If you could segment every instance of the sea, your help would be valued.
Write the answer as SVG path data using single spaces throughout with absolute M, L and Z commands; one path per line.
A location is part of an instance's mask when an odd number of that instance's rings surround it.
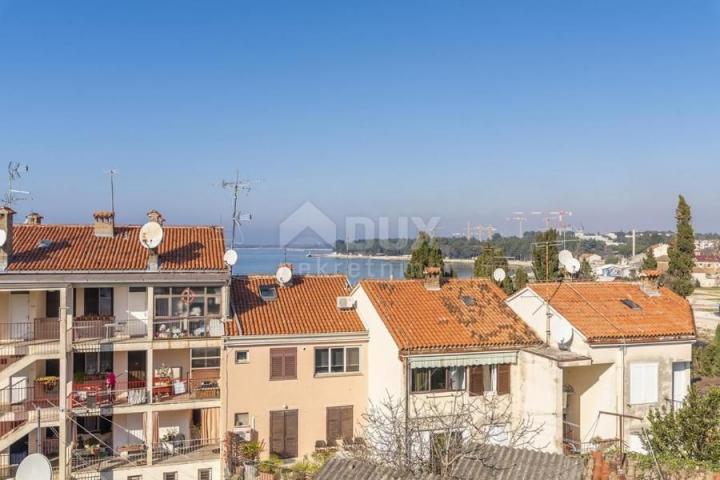
M 407 260 L 376 258 L 340 258 L 329 256 L 332 250 L 302 249 L 260 248 L 239 248 L 238 253 L 238 260 L 232 271 L 237 275 L 262 274 L 274 274 L 281 263 L 292 263 L 294 274 L 342 274 L 347 276 L 352 284 L 364 278 L 394 278 L 399 279 L 403 278 Z M 454 263 L 448 264 L 460 278 L 472 277 L 472 263 Z

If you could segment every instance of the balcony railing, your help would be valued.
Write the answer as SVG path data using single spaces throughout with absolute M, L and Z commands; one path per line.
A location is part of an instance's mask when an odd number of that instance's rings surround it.
M 213 378 L 195 379 L 187 377 L 175 378 L 161 378 L 155 377 L 153 384 L 153 402 L 192 400 L 215 399 L 220 398 L 219 378 Z
M 169 440 L 152 444 L 152 452 L 153 462 L 158 462 L 180 456 L 201 460 L 205 455 L 216 459 L 220 452 L 220 439 L 193 439 L 191 440 Z
M 90 445 L 83 448 L 76 448 L 72 450 L 72 458 L 71 465 L 73 470 L 103 471 L 125 466 L 147 465 L 147 457 L 146 450 L 144 445 L 129 446 L 125 448 L 121 448 L 119 452 L 114 452 L 107 447 L 100 445 Z
M 37 383 L 33 385 L 7 387 L 0 390 L 0 413 L 19 412 L 24 412 L 33 411 L 39 408 L 44 409 L 57 407 L 59 399 L 59 392 L 57 388 L 49 388 L 43 385 Z
M 143 338 L 147 336 L 148 332 L 148 324 L 147 320 L 132 319 L 118 320 L 114 317 L 110 316 L 85 316 L 74 319 L 73 324 L 73 340 L 77 341 L 90 340 L 124 340 L 132 338 Z
M 32 322 L 0 322 L 0 343 L 18 343 L 36 341 L 55 341 L 59 340 L 59 320 L 56 318 L 37 318 Z
M 68 397 L 68 408 L 86 408 L 91 409 L 121 405 L 135 405 L 147 403 L 147 386 L 145 380 L 117 382 L 115 389 L 109 389 L 106 384 L 105 380 L 84 380 L 86 381 L 74 383 L 73 390 Z
M 155 339 L 171 339 L 205 337 L 219 337 L 224 335 L 224 324 L 220 318 L 192 317 L 174 317 L 170 318 L 157 318 L 154 320 L 153 333 Z

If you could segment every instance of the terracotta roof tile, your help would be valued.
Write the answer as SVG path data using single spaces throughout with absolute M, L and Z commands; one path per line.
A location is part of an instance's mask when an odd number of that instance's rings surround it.
M 42 224 L 38 225 L 18 224 L 13 226 L 13 253 L 7 270 L 12 272 L 53 271 L 145 271 L 147 267 L 148 252 L 139 242 L 139 226 L 116 226 L 114 238 L 95 237 L 93 225 L 64 225 Z M 224 237 L 222 227 L 210 226 L 164 226 L 164 239 L 158 250 L 160 257 L 160 271 L 224 270 Z
M 601 343 L 625 338 L 626 341 L 639 341 L 653 339 L 685 337 L 693 337 L 695 333 L 694 319 L 691 307 L 685 299 L 666 288 L 659 288 L 659 295 L 648 295 L 638 283 L 622 282 L 578 282 L 576 283 L 533 284 L 529 287 L 546 300 L 550 299 L 550 305 L 571 323 L 592 343 Z M 631 300 L 639 308 L 632 308 L 621 301 Z
M 427 290 L 422 280 L 365 280 L 360 282 L 398 346 L 402 350 L 490 349 L 533 345 L 541 343 L 532 331 L 504 302 L 506 295 L 493 282 L 483 279 L 450 279 L 444 281 L 440 290 Z
M 337 297 L 350 295 L 347 278 L 341 275 L 313 276 L 295 275 L 290 286 L 284 287 L 276 286 L 277 299 L 266 301 L 261 298 L 259 291 L 261 285 L 277 285 L 274 276 L 241 276 L 232 278 L 232 305 L 243 335 L 283 335 L 364 332 L 365 328 L 355 310 L 339 310 L 336 305 Z M 226 325 L 226 335 L 238 335 L 237 324 L 229 321 Z

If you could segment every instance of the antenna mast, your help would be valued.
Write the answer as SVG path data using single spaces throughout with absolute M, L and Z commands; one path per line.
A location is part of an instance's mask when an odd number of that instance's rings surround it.
M 31 199 L 29 191 L 18 190 L 14 188 L 14 182 L 22 177 L 23 174 L 29 171 L 29 166 L 18 162 L 14 162 L 10 161 L 8 165 L 8 189 L 3 198 L 5 206 L 10 206 L 17 202 L 17 201 Z
M 221 183 L 221 187 L 232 191 L 233 195 L 232 231 L 232 236 L 230 248 L 234 249 L 236 245 L 236 234 L 237 230 L 244 221 L 248 221 L 252 219 L 252 215 L 248 213 L 244 214 L 238 210 L 238 200 L 242 192 L 249 193 L 253 185 L 250 181 L 240 179 L 239 171 L 236 171 L 236 176 L 234 180 L 223 180 Z
M 111 200 L 111 210 L 114 216 L 115 212 L 114 191 L 114 177 L 119 174 L 119 170 L 117 169 L 111 169 L 105 172 L 110 176 L 110 180 Z

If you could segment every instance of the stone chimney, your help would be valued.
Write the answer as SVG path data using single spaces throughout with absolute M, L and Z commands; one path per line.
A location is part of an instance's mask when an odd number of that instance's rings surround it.
M 93 213 L 94 223 L 94 232 L 96 237 L 101 237 L 112 238 L 114 235 L 114 213 L 110 211 L 96 211 Z
M 441 286 L 442 271 L 440 267 L 427 267 L 423 270 L 424 280 L 424 285 L 426 289 L 432 291 L 436 290 L 440 290 Z
M 43 216 L 36 212 L 31 212 L 27 214 L 25 219 L 25 223 L 29 225 L 40 225 L 42 222 Z
M 0 270 L 6 270 L 11 260 L 13 249 L 13 217 L 16 212 L 8 206 L 4 206 L 0 208 L 0 230 L 5 231 L 6 238 L 4 243 L 0 248 Z
M 663 273 L 659 270 L 655 269 L 656 270 L 645 270 L 640 274 L 641 282 L 641 288 L 647 295 L 652 296 L 660 296 L 659 284 Z
M 164 224 L 165 220 L 161 213 L 154 209 L 153 209 L 146 213 L 149 221 L 156 222 L 160 224 Z

